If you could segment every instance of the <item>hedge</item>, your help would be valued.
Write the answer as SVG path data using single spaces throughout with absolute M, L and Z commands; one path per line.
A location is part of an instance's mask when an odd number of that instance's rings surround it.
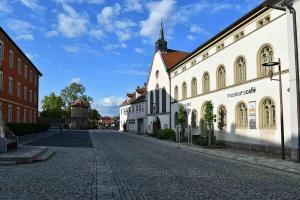
M 175 138 L 175 132 L 171 129 L 162 129 L 157 132 L 157 137 L 160 139 L 171 139 Z
M 28 134 L 36 132 L 40 132 L 45 131 L 49 129 L 49 125 L 48 124 L 36 123 L 9 123 L 5 125 L 10 129 L 8 130 L 12 131 L 15 135 L 19 136 Z

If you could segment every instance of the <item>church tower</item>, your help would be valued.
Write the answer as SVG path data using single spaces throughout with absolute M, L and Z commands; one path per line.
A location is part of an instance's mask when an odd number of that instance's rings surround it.
M 167 41 L 165 41 L 164 36 L 163 23 L 161 22 L 160 32 L 160 36 L 158 40 L 156 41 L 155 46 L 156 44 L 156 48 L 155 52 L 159 51 L 166 52 L 167 52 Z

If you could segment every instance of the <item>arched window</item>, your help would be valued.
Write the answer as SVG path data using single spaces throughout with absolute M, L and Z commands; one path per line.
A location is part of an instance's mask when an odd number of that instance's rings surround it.
M 187 97 L 187 87 L 186 82 L 183 82 L 182 87 L 182 99 L 186 99 Z
M 191 96 L 193 97 L 197 96 L 197 79 L 195 78 L 193 78 L 191 82 Z
M 176 112 L 174 116 L 174 127 L 177 127 L 175 126 L 179 124 L 178 121 L 178 112 Z
M 179 99 L 178 92 L 178 86 L 176 85 L 174 89 L 174 96 L 175 100 L 178 100 Z
M 246 72 L 247 74 L 246 67 L 246 61 L 244 57 L 242 56 L 241 56 L 237 58 L 235 64 L 235 82 L 236 84 L 239 83 L 246 81 Z
M 262 101 L 260 110 L 261 116 L 260 115 L 261 124 L 261 128 L 267 129 L 271 129 L 276 127 L 276 109 L 274 101 L 273 101 L 269 98 L 267 98 Z
M 154 99 L 153 95 L 153 91 L 151 91 L 150 94 L 150 114 L 154 114 L 153 109 Z
M 265 63 L 266 62 L 273 61 L 273 50 L 271 46 L 269 45 L 264 45 L 260 50 L 258 53 L 258 68 L 259 66 L 258 72 L 258 76 L 261 77 L 266 76 L 268 75 L 270 70 L 274 70 L 273 69 L 272 67 L 266 67 L 261 65 Z
M 164 87 L 162 90 L 162 112 L 165 113 L 166 111 L 166 91 Z
M 222 65 L 218 67 L 217 74 L 217 89 L 220 89 L 226 87 L 226 74 L 225 67 Z
M 204 94 L 209 92 L 210 90 L 210 81 L 208 72 L 205 72 L 202 79 L 203 91 Z
M 218 127 L 223 124 L 223 128 L 226 127 L 227 123 L 227 112 L 225 106 L 221 105 L 221 107 L 220 105 L 217 112 L 218 120 Z
M 188 126 L 188 116 L 187 111 L 184 111 L 185 120 L 184 127 L 187 128 Z
M 197 119 L 198 117 L 197 110 L 193 110 L 192 113 L 191 120 L 191 124 L 192 128 L 196 128 L 197 126 Z
M 242 102 L 238 104 L 236 110 L 236 124 L 237 128 L 247 128 L 248 126 L 248 114 L 247 105 L 246 107 L 245 103 Z
M 155 107 L 156 113 L 159 113 L 160 111 L 160 96 L 159 85 L 156 86 L 155 96 L 156 102 L 155 103 Z

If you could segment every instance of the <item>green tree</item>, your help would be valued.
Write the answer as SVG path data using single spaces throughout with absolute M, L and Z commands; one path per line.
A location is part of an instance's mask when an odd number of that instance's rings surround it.
M 204 114 L 204 118 L 206 126 L 208 126 L 209 132 L 209 145 L 212 145 L 213 141 L 213 119 L 214 121 L 213 108 L 214 108 L 212 102 L 213 101 L 207 101 L 205 105 Z
M 187 118 L 186 120 L 185 109 L 183 105 L 180 105 L 178 113 L 178 123 L 182 126 L 184 126 L 186 122 Z
M 63 111 L 62 108 L 64 107 L 64 103 L 61 97 L 60 96 L 56 96 L 55 93 L 51 92 L 49 95 L 44 97 L 42 101 L 42 111 L 41 115 L 45 117 L 61 117 Z
M 98 121 L 101 117 L 101 116 L 98 111 L 99 110 L 93 109 L 89 109 L 89 120 L 97 120 Z
M 223 132 L 225 125 L 225 111 L 222 109 L 220 109 L 219 113 L 220 119 L 219 117 L 218 127 L 221 133 L 222 132 Z
M 68 86 L 64 88 L 61 92 L 61 97 L 63 101 L 64 103 L 65 101 L 65 108 L 70 111 L 70 107 L 76 100 L 81 99 L 85 101 L 85 103 L 89 106 L 91 106 L 93 99 L 85 94 L 85 87 L 81 84 L 73 82 Z

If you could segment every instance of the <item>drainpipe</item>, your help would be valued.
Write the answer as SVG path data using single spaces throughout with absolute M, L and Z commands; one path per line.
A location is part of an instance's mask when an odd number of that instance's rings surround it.
M 170 96 L 169 101 L 170 110 L 169 115 L 169 126 L 170 130 L 172 128 L 171 125 L 172 127 L 171 115 L 172 117 L 171 112 L 171 98 L 172 100 L 171 93 L 171 89 L 172 91 L 171 87 L 172 89 L 171 84 L 171 74 L 169 73 L 168 72 L 169 82 L 170 87 L 169 92 L 169 98 Z

